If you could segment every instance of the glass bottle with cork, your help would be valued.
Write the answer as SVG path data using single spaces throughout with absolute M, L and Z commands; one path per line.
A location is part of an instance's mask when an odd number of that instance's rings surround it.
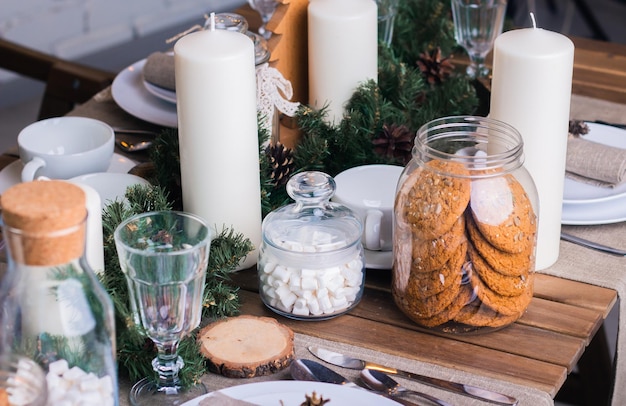
M 84 258 L 87 210 L 85 194 L 79 186 L 63 181 L 50 180 L 21 183 L 2 193 L 0 203 L 2 207 L 2 231 L 7 250 L 8 266 L 0 285 L 0 302 L 3 308 L 0 318 L 3 327 L 0 333 L 0 352 L 24 355 L 38 362 L 45 370 L 48 383 L 48 404 L 61 403 L 67 396 L 78 397 L 84 401 L 96 400 L 99 405 L 118 405 L 118 399 L 114 314 L 111 300 Z

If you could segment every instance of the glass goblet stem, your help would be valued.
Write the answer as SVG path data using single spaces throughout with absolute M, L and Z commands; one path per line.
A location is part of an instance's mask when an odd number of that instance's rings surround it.
M 158 390 L 170 394 L 176 393 L 182 386 L 179 376 L 179 372 L 184 366 L 184 362 L 177 352 L 178 342 L 172 342 L 174 343 L 161 344 L 157 344 L 157 349 L 158 353 L 157 357 L 153 359 L 152 364 L 154 370 L 158 375 Z
M 480 77 L 484 77 L 489 75 L 490 71 L 485 64 L 485 57 L 481 55 L 470 55 L 470 64 L 467 66 L 466 71 L 467 74 L 470 78 L 475 79 Z

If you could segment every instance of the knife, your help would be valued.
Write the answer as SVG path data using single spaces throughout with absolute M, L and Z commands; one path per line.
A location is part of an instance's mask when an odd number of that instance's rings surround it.
M 626 257 L 626 250 L 622 250 L 597 243 L 572 235 L 562 232 L 560 236 L 562 240 L 570 242 L 584 247 L 593 249 L 615 255 L 619 256 Z
M 334 365 L 346 368 L 361 370 L 366 368 L 400 376 L 435 387 L 489 402 L 501 405 L 517 405 L 518 401 L 513 397 L 478 387 L 426 376 L 404 371 L 363 360 L 347 356 L 322 348 L 309 345 L 308 349 L 311 353 L 320 359 Z
M 293 378 L 297 380 L 310 381 L 315 381 L 340 385 L 363 390 L 368 390 L 350 381 L 341 375 L 327 367 L 313 360 L 301 359 L 295 359 L 290 366 L 290 373 Z M 406 406 L 418 406 L 418 404 L 383 393 L 375 392 L 376 393 Z

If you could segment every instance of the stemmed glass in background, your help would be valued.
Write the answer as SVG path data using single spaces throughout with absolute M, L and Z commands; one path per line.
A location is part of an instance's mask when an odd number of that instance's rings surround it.
M 502 33 L 504 19 L 506 8 L 506 0 L 451 0 L 452 11 L 455 29 L 455 39 L 467 52 L 471 61 L 466 71 L 471 78 L 478 78 L 488 76 L 489 70 L 484 64 L 485 57 L 491 50 L 497 36 Z
M 207 388 L 200 384 L 183 390 L 178 373 L 185 364 L 177 352 L 179 341 L 197 327 L 200 321 L 207 263 L 210 249 L 211 233 L 203 220 L 191 214 L 172 211 L 146 213 L 134 216 L 120 224 L 114 233 L 114 237 L 122 271 L 127 279 L 132 310 L 137 322 L 157 346 L 158 354 L 151 364 L 158 375 L 158 382 L 146 377 L 135 384 L 131 390 L 130 398 L 133 405 L 148 405 L 153 406 L 179 404 L 205 393 Z
M 277 0 L 248 0 L 248 2 L 252 9 L 253 9 L 259 13 L 261 17 L 262 23 L 257 32 L 265 38 L 265 39 L 269 39 L 272 33 L 266 29 L 266 25 L 269 21 L 273 15 L 275 11 L 278 4 Z
M 392 41 L 393 35 L 394 24 L 398 9 L 399 0 L 376 0 L 378 11 L 378 36 L 379 40 L 388 46 L 390 46 Z

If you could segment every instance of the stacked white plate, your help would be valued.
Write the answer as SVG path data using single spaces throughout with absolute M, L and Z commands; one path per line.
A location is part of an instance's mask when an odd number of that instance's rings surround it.
M 128 67 L 119 73 L 114 80 L 111 87 L 112 97 L 119 106 L 128 113 L 136 117 L 151 123 L 167 127 L 176 128 L 178 124 L 177 120 L 176 93 L 150 84 L 144 80 L 142 71 L 147 59 L 143 59 Z
M 589 225 L 614 223 L 626 221 L 626 182 L 613 188 L 599 187 L 565 178 L 562 217 L 562 224 L 571 225 Z M 594 123 L 587 123 L 590 130 L 585 139 L 615 147 L 626 149 L 626 130 L 611 126 Z

